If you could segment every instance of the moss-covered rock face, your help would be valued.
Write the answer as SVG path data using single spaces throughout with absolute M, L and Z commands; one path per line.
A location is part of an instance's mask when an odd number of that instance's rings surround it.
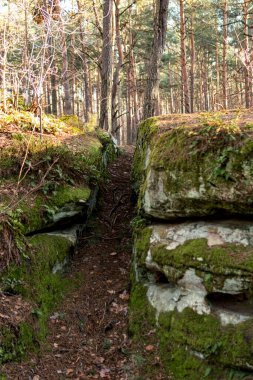
M 138 196 L 139 220 L 143 217 L 153 221 L 151 226 L 137 225 L 135 233 L 133 272 L 133 293 L 130 305 L 130 321 L 137 339 L 142 339 L 151 328 L 156 332 L 159 343 L 164 366 L 168 374 L 177 380 L 188 379 L 219 379 L 224 380 L 246 378 L 252 378 L 253 368 L 252 352 L 253 342 L 253 281 L 253 226 L 250 221 L 224 220 L 225 216 L 237 218 L 253 214 L 253 126 L 248 111 L 235 111 L 221 112 L 215 114 L 173 115 L 148 119 L 140 125 L 134 161 L 133 174 L 134 188 Z M 208 223 L 204 216 L 222 217 L 223 221 L 213 219 Z M 172 224 L 155 224 L 154 219 L 163 219 Z M 180 218 L 193 217 L 194 222 L 180 222 Z M 140 323 L 143 319 L 148 323 Z
M 230 325 L 226 327 L 221 326 L 219 322 L 215 316 L 207 316 L 199 315 L 191 309 L 186 309 L 182 312 L 161 313 L 159 320 L 160 328 L 159 334 L 161 341 L 161 351 L 164 362 L 168 370 L 172 371 L 176 379 L 180 380 L 185 379 L 226 379 L 232 378 L 237 379 L 243 378 L 252 371 L 253 366 L 252 355 L 252 321 L 246 322 L 236 326 Z
M 14 111 L 7 114 L 0 114 L 0 291 L 0 309 L 5 311 L 5 306 L 12 303 L 6 297 L 10 297 L 13 304 L 12 310 L 16 310 L 16 303 L 19 311 L 16 319 L 3 319 L 4 314 L 0 313 L 0 363 L 20 357 L 31 349 L 38 347 L 46 334 L 47 320 L 52 309 L 60 299 L 69 284 L 64 277 L 62 272 L 71 255 L 79 232 L 84 226 L 94 206 L 99 185 L 106 177 L 106 167 L 108 162 L 114 158 L 117 152 L 109 136 L 102 132 L 96 132 L 94 128 L 82 126 L 76 117 L 66 117 L 58 118 L 48 115 L 43 115 L 43 136 L 38 135 L 39 122 L 32 113 Z
M 91 189 L 85 186 L 81 187 L 73 187 L 69 186 L 62 186 L 52 194 L 45 196 L 43 194 L 39 195 L 35 198 L 31 198 L 29 197 L 21 203 L 19 207 L 20 213 L 20 218 L 23 225 L 23 231 L 25 234 L 34 232 L 42 229 L 48 227 L 60 225 L 60 224 L 75 218 L 75 219 L 83 217 L 83 221 L 85 222 L 85 217 L 84 215 L 87 210 L 89 201 L 91 194 Z
M 0 216 L 8 214 L 13 220 L 18 221 L 24 234 L 33 233 L 38 230 L 50 227 L 54 224 L 71 217 L 81 217 L 84 210 L 85 214 L 92 191 L 104 177 L 107 162 L 113 159 L 116 153 L 113 143 L 103 131 L 98 132 L 82 127 L 76 117 L 65 117 L 60 119 L 52 116 L 43 116 L 44 133 L 42 139 L 35 133 L 38 121 L 30 112 L 13 112 L 9 114 L 3 114 L 0 118 L 0 134 L 4 132 L 0 142 L 1 155 L 0 160 Z M 8 130 L 8 139 L 4 134 Z
M 5 294 L 13 294 L 9 299 L 1 294 L 0 299 L 1 309 L 9 315 L 8 310 L 4 309 L 12 304 L 15 310 L 18 304 L 18 310 L 17 315 L 8 320 L 0 321 L 0 363 L 20 357 L 28 351 L 39 347 L 39 342 L 44 339 L 47 329 L 47 321 L 50 312 L 60 300 L 69 285 L 67 281 L 59 271 L 69 258 L 73 244 L 67 237 L 45 234 L 40 234 L 29 239 L 29 249 L 24 256 L 19 265 L 12 264 L 6 272 L 1 273 L 0 280 L 1 291 Z
M 221 325 L 219 319 L 213 315 L 200 315 L 188 307 L 180 313 L 176 310 L 164 312 L 157 314 L 154 308 L 151 306 L 147 296 L 148 288 L 140 284 L 135 284 L 132 293 L 130 304 L 130 332 L 135 336 L 132 338 L 145 343 L 145 338 L 151 330 L 156 333 L 156 340 L 160 347 L 160 352 L 162 361 L 169 378 L 179 380 L 194 379 L 192 380 L 204 379 L 215 380 L 240 379 L 247 375 L 250 376 L 253 367 L 252 356 L 252 345 L 253 341 L 252 328 L 252 321 L 245 322 L 238 325 L 229 325 L 225 327 Z
M 219 222 L 192 222 L 177 224 L 170 224 L 152 225 L 145 228 L 139 228 L 135 234 L 133 271 L 134 279 L 133 303 L 139 296 L 144 298 L 143 303 L 148 302 L 149 308 L 144 306 L 141 314 L 141 305 L 138 315 L 138 320 L 154 318 L 154 310 L 163 363 L 169 374 L 173 373 L 176 380 L 205 378 L 210 379 L 228 379 L 231 375 L 242 377 L 245 371 L 253 371 L 252 349 L 253 345 L 252 325 L 253 321 L 253 287 L 252 283 L 253 265 L 253 226 L 251 222 L 230 220 Z M 135 316 L 134 310 L 130 315 Z M 138 331 L 139 336 L 143 333 Z
M 180 217 L 213 215 L 218 214 L 253 214 L 253 142 L 253 126 L 247 120 L 247 113 L 242 111 L 232 111 L 213 114 L 175 115 L 153 118 L 146 121 L 140 125 L 134 162 L 133 177 L 135 184 L 135 189 L 139 194 L 139 208 L 149 216 L 168 220 Z

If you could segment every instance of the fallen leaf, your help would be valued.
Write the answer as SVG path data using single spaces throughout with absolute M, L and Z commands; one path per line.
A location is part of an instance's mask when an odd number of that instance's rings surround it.
M 127 291 L 125 290 L 124 289 L 123 294 L 122 292 L 119 296 L 120 299 L 128 301 L 126 300 L 129 300 L 129 295 Z
M 152 345 L 147 345 L 145 348 L 146 351 L 153 351 L 155 347 Z
M 106 291 L 110 294 L 115 294 L 116 293 L 115 290 L 108 290 Z
M 5 315 L 0 313 L 0 317 L 5 319 L 9 319 L 10 317 L 7 315 Z
M 66 374 L 67 376 L 73 373 L 74 371 L 74 370 L 70 368 L 66 370 Z
M 102 368 L 104 369 L 100 370 L 99 374 L 101 378 L 110 378 L 109 373 L 110 373 L 110 369 L 106 368 Z

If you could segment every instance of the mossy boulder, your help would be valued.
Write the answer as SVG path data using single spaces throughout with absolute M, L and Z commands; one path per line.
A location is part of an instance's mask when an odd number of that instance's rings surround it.
M 60 186 L 54 193 L 47 196 L 42 194 L 35 197 L 29 197 L 20 204 L 19 209 L 20 211 L 19 216 L 23 226 L 23 232 L 26 234 L 30 233 L 54 226 L 64 226 L 65 223 L 68 224 L 75 219 L 75 222 L 79 221 L 85 223 L 87 214 L 87 210 L 89 207 L 89 202 L 92 192 L 90 188 L 86 186 L 74 187 L 68 186 Z
M 132 280 L 133 284 L 132 299 L 130 303 L 130 320 L 135 335 L 141 336 L 144 332 L 141 320 L 150 321 L 147 330 L 153 329 L 155 319 L 163 363 L 169 374 L 173 373 L 177 380 L 192 378 L 222 379 L 236 378 L 253 371 L 252 349 L 253 345 L 253 285 L 252 281 L 253 269 L 253 224 L 248 221 L 227 220 L 206 222 L 199 221 L 176 224 L 163 224 L 137 228 L 135 234 L 133 272 Z M 138 299 L 138 313 L 134 308 Z
M 214 315 L 200 315 L 188 307 L 181 312 L 176 310 L 158 313 L 154 307 L 150 304 L 148 296 L 148 286 L 137 282 L 133 286 L 132 295 L 130 301 L 130 332 L 133 336 L 132 338 L 144 345 L 150 344 L 147 338 L 152 330 L 152 335 L 156 334 L 156 341 L 160 348 L 160 354 L 163 366 L 167 372 L 168 378 L 179 380 L 193 379 L 191 380 L 206 379 L 212 380 L 217 379 L 222 380 L 247 378 L 251 379 L 253 369 L 252 352 L 253 335 L 252 332 L 252 320 L 236 325 L 232 325 L 222 326 L 218 318 Z
M 133 170 L 134 186 L 139 198 L 139 210 L 149 216 L 169 220 L 177 218 L 193 216 L 198 217 L 221 214 L 240 214 L 253 215 L 253 116 L 246 111 L 226 111 L 212 114 L 174 115 L 157 117 L 146 120 L 139 127 Z
M 238 325 L 221 326 L 217 317 L 211 315 L 207 316 L 200 315 L 190 309 L 186 309 L 180 313 L 176 311 L 168 313 L 161 314 L 159 318 L 159 333 L 162 359 L 167 369 L 172 372 L 177 380 L 206 378 L 209 379 L 235 379 L 246 378 L 246 375 L 252 376 L 253 365 L 252 356 L 252 345 L 253 341 L 252 328 L 252 321 L 245 322 Z
M 228 220 L 217 222 L 187 222 L 175 225 L 153 225 L 139 230 L 136 234 L 135 245 L 136 265 L 140 272 L 149 273 L 147 272 L 161 273 L 166 277 L 168 282 L 176 284 L 184 278 L 186 271 L 193 270 L 200 279 L 207 293 L 214 292 L 219 292 L 233 294 L 239 294 L 243 293 L 249 297 L 253 295 L 253 285 L 252 281 L 253 267 L 253 227 L 252 223 L 245 221 Z

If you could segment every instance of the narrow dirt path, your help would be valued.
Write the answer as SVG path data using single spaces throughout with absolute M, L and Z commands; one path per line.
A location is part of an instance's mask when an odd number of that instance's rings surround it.
M 80 281 L 80 286 L 69 293 L 51 317 L 49 324 L 49 334 L 46 347 L 39 355 L 33 355 L 22 363 L 9 363 L 2 367 L 1 372 L 7 375 L 7 379 L 41 380 L 72 379 L 104 379 L 123 380 L 128 379 L 129 360 L 128 351 L 129 343 L 127 334 L 129 271 L 132 245 L 130 223 L 133 213 L 133 207 L 130 199 L 131 193 L 130 180 L 131 154 L 125 153 L 109 166 L 109 181 L 102 188 L 99 202 L 97 215 L 91 219 L 90 224 L 81 241 L 71 267 L 69 277 L 74 279 L 78 277 Z

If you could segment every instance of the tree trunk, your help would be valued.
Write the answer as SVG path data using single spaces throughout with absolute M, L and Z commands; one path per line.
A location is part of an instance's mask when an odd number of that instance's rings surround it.
M 244 0 L 243 9 L 243 20 L 244 46 L 244 50 L 245 64 L 244 71 L 245 91 L 245 104 L 246 108 L 250 108 L 251 104 L 250 87 L 250 80 L 249 76 L 250 68 L 250 55 L 249 46 L 249 42 L 248 15 L 248 6 L 249 2 L 248 0 Z
M 154 34 L 152 47 L 148 70 L 147 81 L 144 93 L 144 104 L 143 115 L 144 119 L 156 115 L 158 106 L 159 80 L 160 82 L 159 73 L 159 67 L 161 60 L 165 42 L 167 27 L 168 8 L 169 0 L 156 0 L 156 8 L 154 24 Z
M 88 70 L 88 81 L 89 97 L 89 111 L 92 115 L 94 113 L 93 108 L 93 85 L 92 81 L 91 70 Z M 88 69 L 88 65 L 87 63 L 87 67 Z
M 208 111 L 209 109 L 209 101 L 208 94 L 209 96 L 208 79 L 208 52 L 204 52 L 203 61 L 203 84 L 204 102 L 204 107 L 205 111 Z
M 118 88 L 120 81 L 120 71 L 122 67 L 123 61 L 123 54 L 121 37 L 120 30 L 120 15 L 119 10 L 120 0 L 115 0 L 115 24 L 116 38 L 116 42 L 118 54 L 118 61 L 114 71 L 112 89 L 112 110 L 111 108 L 112 116 L 111 114 L 112 120 L 112 132 L 115 136 L 119 127 L 118 125 L 119 115 L 119 111 L 117 101 L 117 96 Z
M 227 60 L 226 62 L 227 57 L 227 53 L 228 33 L 228 1 L 226 0 L 224 1 L 223 10 L 223 52 L 222 73 L 222 78 L 223 98 L 223 106 L 226 110 L 228 107 L 227 84 Z
M 57 86 L 56 75 L 54 71 L 54 64 L 51 66 L 53 66 L 52 70 L 53 70 L 51 74 L 51 88 L 52 94 L 51 92 L 52 102 L 52 113 L 55 115 L 57 115 Z
M 220 74 L 219 55 L 219 37 L 218 22 L 217 17 L 215 22 L 216 36 L 216 92 L 214 100 L 214 105 L 216 110 L 220 108 L 220 103 L 219 105 L 220 99 Z
M 22 80 L 22 91 L 24 99 L 24 105 L 28 105 L 30 101 L 29 90 L 29 86 L 30 86 L 28 78 L 29 64 L 28 65 L 29 57 L 29 44 L 28 23 L 28 16 L 27 1 L 25 0 L 24 3 L 24 37 L 23 58 L 23 65 L 24 73 L 25 73 Z
M 71 115 L 72 113 L 72 108 L 71 93 L 69 76 L 68 67 L 68 61 L 67 46 L 65 34 L 64 29 L 64 24 L 62 18 L 61 19 L 60 25 L 61 29 L 61 34 L 62 54 L 62 70 L 63 74 L 62 77 L 64 94 L 63 111 L 64 115 Z
M 131 84 L 130 90 L 133 103 L 133 110 L 132 131 L 132 143 L 135 142 L 137 134 L 137 128 L 139 120 L 138 109 L 138 95 L 137 90 L 136 69 L 136 65 L 134 51 L 134 44 L 132 30 L 130 30 L 129 37 L 129 38 L 130 60 L 129 65 Z M 130 18 L 130 23 L 131 21 L 131 16 Z
M 131 88 L 130 70 L 128 66 L 127 73 L 127 85 L 126 104 L 127 120 L 126 129 L 127 133 L 126 134 L 126 142 L 129 146 L 131 144 L 132 136 L 132 114 L 131 99 L 130 86 Z
M 85 104 L 84 111 L 84 121 L 87 122 L 89 121 L 89 117 L 91 101 L 90 97 L 89 86 L 88 69 L 88 65 L 86 56 L 85 51 L 86 47 L 85 46 L 85 41 L 83 28 L 82 23 L 82 18 L 79 18 L 79 23 L 80 37 L 82 50 L 82 54 L 83 74 L 83 79 L 84 99 Z M 80 14 L 82 11 L 81 7 L 80 2 L 81 1 L 77 0 L 78 10 Z
M 1 83 L 3 98 L 2 96 L 3 107 L 3 111 L 5 112 L 7 108 L 7 95 L 6 78 L 6 74 L 7 56 L 7 50 L 6 31 L 6 24 L 4 27 L 3 46 L 2 63 L 1 67 L 2 75 L 2 79 L 1 77 L 2 83 Z
M 111 132 L 112 128 L 111 117 L 111 103 L 112 81 L 112 46 L 113 34 L 112 29 L 113 7 L 113 0 L 104 0 L 103 7 L 103 45 L 102 52 L 101 75 L 101 92 L 100 113 L 100 117 L 99 124 L 100 128 L 107 130 Z
M 184 0 L 180 0 L 180 29 L 181 49 L 181 74 L 182 86 L 184 102 L 184 107 L 185 113 L 190 113 L 189 93 L 188 82 L 187 66 L 186 57 L 186 52 L 185 41 L 186 37 L 185 22 L 184 4 Z
M 191 52 L 191 61 L 190 80 L 190 89 L 191 107 L 191 113 L 195 112 L 194 111 L 194 79 L 195 61 L 195 45 L 194 26 L 194 19 L 193 8 L 191 11 L 191 34 L 190 38 Z

